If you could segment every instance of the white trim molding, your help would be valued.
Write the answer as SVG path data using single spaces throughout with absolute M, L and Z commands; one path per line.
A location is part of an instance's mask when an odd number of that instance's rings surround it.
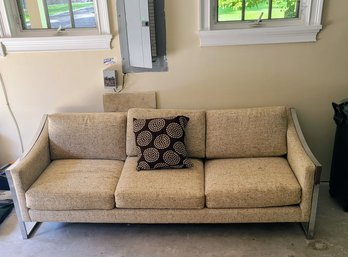
M 97 24 L 100 33 L 103 34 L 110 34 L 109 13 L 108 15 L 108 1 L 106 0 L 96 0 L 95 3 L 95 11 L 97 15 Z
M 201 46 L 212 46 L 235 45 L 269 44 L 280 43 L 308 42 L 315 42 L 317 34 L 322 27 L 320 26 L 289 26 L 287 27 L 257 28 L 244 29 L 224 30 L 204 30 L 199 32 L 201 42 Z
M 253 24 L 249 22 L 232 22 L 223 24 L 219 24 L 213 20 L 215 20 L 214 16 L 216 13 L 216 7 L 215 0 L 201 0 L 200 17 L 200 29 L 199 34 L 201 46 L 215 46 L 238 45 L 268 44 L 306 42 L 315 42 L 317 39 L 317 35 L 322 28 L 321 21 L 322 16 L 323 0 L 301 0 L 301 13 L 299 18 L 288 21 L 267 21 L 263 22 L 262 26 L 250 26 Z
M 11 0 L 0 0 L 0 43 L 4 50 L 4 54 L 14 52 L 25 52 L 48 51 L 63 51 L 86 50 L 107 50 L 111 49 L 111 44 L 112 36 L 110 32 L 110 28 L 107 1 L 103 0 L 95 0 L 94 2 L 97 25 L 97 29 L 68 29 L 63 32 L 58 33 L 55 29 L 33 30 L 22 30 L 18 24 L 20 24 L 18 12 L 15 5 L 15 1 Z
M 63 51 L 86 50 L 102 50 L 111 48 L 110 44 L 112 36 L 110 35 L 96 35 L 92 36 L 68 36 L 46 37 L 35 37 L 13 38 L 6 38 L 0 39 L 1 42 L 5 47 L 7 53 L 12 52 L 22 52 L 45 51 Z

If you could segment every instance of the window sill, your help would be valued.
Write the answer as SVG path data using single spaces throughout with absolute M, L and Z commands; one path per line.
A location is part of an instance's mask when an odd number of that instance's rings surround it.
M 199 32 L 200 42 L 200 46 L 214 46 L 237 45 L 269 44 L 282 43 L 311 42 L 315 42 L 318 32 L 322 29 L 322 25 L 304 25 L 300 26 L 276 27 L 263 27 L 242 29 L 222 30 L 202 30 Z
M 59 51 L 94 50 L 106 50 L 111 49 L 111 43 L 112 35 L 108 34 L 109 35 L 102 35 L 80 36 L 66 36 L 44 37 L 32 37 L 10 38 L 0 38 L 0 42 L 4 45 L 6 53 L 19 52 L 51 51 Z

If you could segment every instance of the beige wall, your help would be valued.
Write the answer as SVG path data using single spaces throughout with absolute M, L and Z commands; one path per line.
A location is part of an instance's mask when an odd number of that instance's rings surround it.
M 298 109 L 299 118 L 308 142 L 314 153 L 324 166 L 323 180 L 328 180 L 335 127 L 332 118 L 331 102 L 348 97 L 348 20 L 347 15 L 348 1 L 338 1 L 326 0 L 324 10 L 324 28 L 315 43 L 216 47 L 200 47 L 198 36 L 198 0 L 166 0 L 167 37 L 169 72 L 157 73 L 129 74 L 125 91 L 139 91 L 156 90 L 158 94 L 159 106 L 163 108 L 221 108 L 278 105 L 292 106 Z M 120 55 L 117 31 L 113 43 L 113 49 L 109 51 L 54 53 L 9 54 L 6 58 L 0 58 L 0 69 L 7 87 L 9 98 L 23 134 L 25 146 L 29 145 L 43 113 L 66 111 L 102 111 L 102 95 L 104 91 L 102 83 L 103 58 L 114 57 L 119 61 Z M 0 164 L 13 160 L 18 157 L 20 150 L 14 126 L 6 109 L 4 99 L 0 95 Z M 110 1 L 113 31 L 116 31 L 115 1 Z

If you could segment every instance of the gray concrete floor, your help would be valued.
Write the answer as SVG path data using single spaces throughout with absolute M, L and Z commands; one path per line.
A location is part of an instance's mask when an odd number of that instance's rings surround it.
M 328 192 L 328 184 L 323 183 L 321 187 L 317 220 L 317 227 L 315 239 L 310 241 L 306 240 L 299 224 L 239 224 L 217 225 L 136 225 L 114 224 L 83 224 L 43 223 L 32 239 L 22 241 L 14 212 L 8 218 L 0 227 L 0 257 L 41 257 L 71 256 L 78 257 L 98 256 L 103 257 L 160 257 L 175 256 L 192 257 L 196 256 L 203 257 L 273 257 L 348 257 L 348 213 L 343 212 L 341 206 L 331 199 Z

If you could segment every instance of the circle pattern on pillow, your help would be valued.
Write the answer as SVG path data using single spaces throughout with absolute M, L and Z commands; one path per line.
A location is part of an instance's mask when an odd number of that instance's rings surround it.
M 174 166 L 179 164 L 180 160 L 180 158 L 178 154 L 173 151 L 170 150 L 166 151 L 163 155 L 163 159 L 165 162 L 166 163 L 170 166 Z
M 166 169 L 170 169 L 189 168 L 193 166 L 189 160 L 185 144 L 185 128 L 188 124 L 189 118 L 184 116 L 177 116 L 175 117 L 171 117 L 148 119 L 133 119 L 136 148 L 138 157 L 137 170 Z
M 157 136 L 154 141 L 154 146 L 158 149 L 165 149 L 169 147 L 171 142 L 170 137 L 168 135 L 164 134 L 161 134 Z
M 145 149 L 143 153 L 144 157 L 144 159 L 148 162 L 155 162 L 159 159 L 159 155 L 160 155 L 158 150 L 155 148 L 149 148 Z
M 137 137 L 137 142 L 140 147 L 142 146 L 146 146 L 149 145 L 152 140 L 152 136 L 151 132 L 147 131 L 141 131 Z
M 173 145 L 174 150 L 178 153 L 183 155 L 187 155 L 187 153 L 186 149 L 185 144 L 179 141 L 177 142 Z
M 149 120 L 148 126 L 149 130 L 153 132 L 157 132 L 161 130 L 165 125 L 165 120 L 161 118 L 157 118 L 159 119 L 154 119 L 150 121 Z
M 167 168 L 169 167 L 169 165 L 165 163 L 157 163 L 154 165 L 154 169 L 158 169 Z
M 173 122 L 171 123 L 167 126 L 166 131 L 169 136 L 173 138 L 181 138 L 183 135 L 183 130 L 182 126 L 178 123 Z
M 138 167 L 143 170 L 151 169 L 150 168 L 150 167 L 148 163 L 144 161 L 142 161 L 138 163 Z
M 134 120 L 133 123 L 133 131 L 136 132 L 140 131 L 145 125 L 145 120 L 137 119 L 139 120 Z

